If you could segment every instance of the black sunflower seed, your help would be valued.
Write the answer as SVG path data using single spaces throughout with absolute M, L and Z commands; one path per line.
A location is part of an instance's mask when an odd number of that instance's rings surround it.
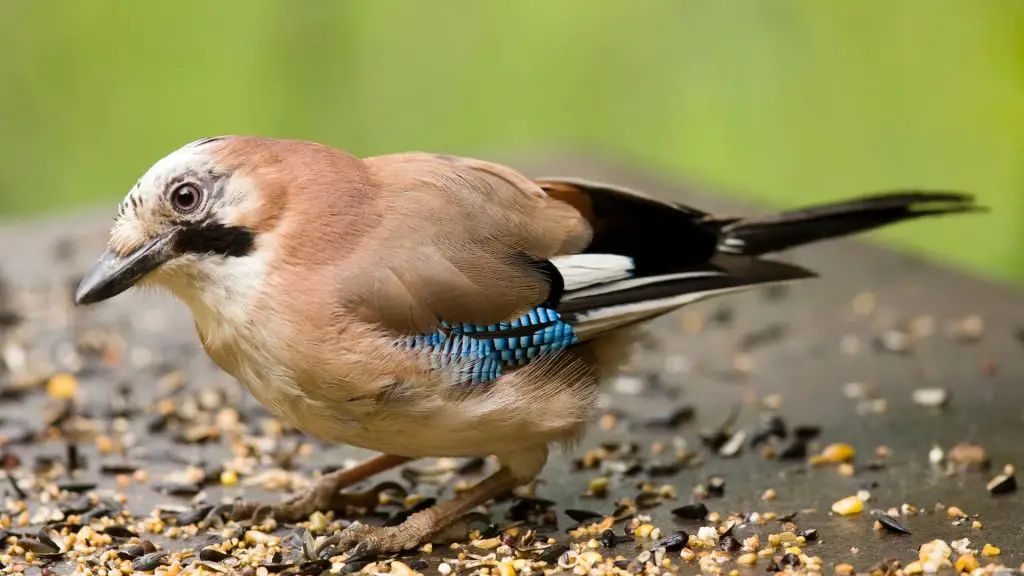
M 760 425 L 752 434 L 749 442 L 752 447 L 756 447 L 772 438 L 785 439 L 788 434 L 788 428 L 784 419 L 777 415 L 771 415 L 763 418 Z
M 736 538 L 730 535 L 725 535 L 720 538 L 719 543 L 719 548 L 724 551 L 730 552 L 734 552 L 740 549 L 742 545 Z
M 96 519 L 113 517 L 118 514 L 119 510 L 109 506 L 99 506 L 81 515 L 80 520 L 81 525 L 87 525 Z
M 608 529 L 603 531 L 598 539 L 601 545 L 606 548 L 613 548 L 617 545 L 618 541 L 618 535 L 616 535 L 612 529 Z
M 904 534 L 910 534 L 910 532 L 895 518 L 887 514 L 879 514 L 878 520 L 885 530 L 893 533 Z
M 117 552 L 118 558 L 122 560 L 133 560 L 144 555 L 145 551 L 141 545 L 131 545 Z
M 200 551 L 199 556 L 200 560 L 217 563 L 218 563 L 232 556 L 214 548 L 206 548 Z
M 704 520 L 707 516 L 709 511 L 706 505 L 702 501 L 681 506 L 671 510 L 671 513 L 678 518 L 696 520 Z
M 93 504 L 91 498 L 86 493 L 77 498 L 60 506 L 60 510 L 67 516 L 72 515 L 78 515 L 87 512 L 93 508 Z
M 719 476 L 714 476 L 709 478 L 707 488 L 708 494 L 713 496 L 720 497 L 724 496 L 725 492 L 725 479 Z
M 644 421 L 643 425 L 648 428 L 676 428 L 692 419 L 695 413 L 694 406 L 682 405 L 652 416 Z
M 371 551 L 356 553 L 345 561 L 344 572 L 349 573 L 355 573 L 360 571 L 365 567 L 378 559 L 378 555 Z M 311 565 L 315 563 L 321 566 L 326 562 L 326 566 L 324 570 L 330 568 L 331 564 L 329 560 L 319 560 L 307 563 Z M 321 572 L 308 572 L 308 574 L 318 574 Z
M 111 525 L 102 529 L 101 532 L 115 538 L 132 538 L 138 535 L 132 530 L 124 526 L 118 525 Z
M 796 437 L 778 453 L 778 458 L 781 460 L 794 460 L 807 458 L 808 448 L 806 440 Z
M 131 462 L 116 462 L 112 461 L 103 463 L 100 466 L 100 470 L 101 474 L 108 475 L 132 474 L 139 469 L 139 465 Z
M 545 562 L 550 565 L 557 563 L 558 559 L 567 551 L 569 550 L 568 546 L 560 544 L 556 544 L 547 548 L 538 556 L 538 560 Z
M 270 563 L 261 564 L 260 567 L 265 568 L 268 573 L 272 573 L 274 574 L 284 572 L 291 569 L 295 569 L 297 565 L 295 563 L 287 562 L 280 562 L 274 563 L 272 562 Z
M 501 532 L 499 524 L 493 522 L 488 524 L 486 528 L 481 532 L 481 538 L 486 539 L 493 538 L 499 535 Z
M 168 554 L 165 550 L 158 552 L 153 552 L 137 558 L 132 561 L 132 568 L 136 571 L 155 571 L 158 567 L 162 565 L 165 558 Z
M 638 509 L 648 509 L 656 506 L 661 503 L 661 498 L 657 493 L 651 492 L 643 492 L 638 494 L 634 500 Z
M 59 552 L 59 548 L 48 538 L 45 539 L 48 541 L 43 541 L 33 538 L 22 538 L 24 539 L 19 539 L 18 544 L 27 551 L 30 551 L 36 554 L 55 554 Z
M 63 482 L 57 484 L 58 489 L 72 493 L 81 493 L 96 489 L 96 483 L 90 482 Z
M 659 477 L 672 476 L 677 474 L 683 469 L 683 464 L 677 460 L 678 461 L 662 462 L 653 462 L 649 464 L 646 469 L 648 476 L 652 477 Z
M 1003 473 L 993 478 L 987 485 L 987 490 L 993 495 L 1002 495 L 1012 493 L 1017 490 L 1017 482 L 1014 474 L 1009 474 Z
M 804 537 L 806 542 L 814 542 L 818 540 L 818 533 L 816 529 L 807 529 L 805 530 L 800 530 L 796 535 Z
M 564 512 L 568 517 L 576 522 L 581 523 L 591 520 L 603 518 L 603 514 L 596 512 L 587 510 L 575 509 L 566 509 Z
M 652 550 L 664 547 L 667 551 L 674 552 L 679 551 L 687 545 L 690 536 L 684 531 L 679 530 L 659 541 L 652 547 Z
M 209 505 L 204 505 L 182 512 L 175 517 L 176 523 L 179 526 L 186 526 L 198 523 L 206 518 L 208 514 L 212 511 L 214 507 Z
M 793 431 L 794 437 L 807 441 L 813 440 L 819 436 L 821 432 L 821 426 L 804 424 L 794 427 Z
M 201 488 L 198 484 L 192 483 L 181 483 L 174 482 L 170 483 L 162 483 L 154 485 L 154 489 L 165 494 L 172 496 L 193 496 L 199 493 Z

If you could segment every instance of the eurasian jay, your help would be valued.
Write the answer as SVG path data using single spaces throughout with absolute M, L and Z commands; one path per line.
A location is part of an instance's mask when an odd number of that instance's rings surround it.
M 79 306 L 106 300 L 138 284 L 165 288 L 190 308 L 204 351 L 280 419 L 323 441 L 358 446 L 382 453 L 358 466 L 322 476 L 310 490 L 274 507 L 277 518 L 291 521 L 346 502 L 342 489 L 397 465 L 422 457 L 497 456 L 501 469 L 467 491 L 388 528 L 354 523 L 341 534 L 341 544 L 387 553 L 412 548 L 480 505 L 534 479 L 545 465 L 550 448 L 579 440 L 594 411 L 600 382 L 625 361 L 633 327 L 708 296 L 814 277 L 806 268 L 761 258 L 767 253 L 917 217 L 979 210 L 970 195 L 944 192 L 893 192 L 752 219 L 718 216 L 616 186 L 566 178 L 531 179 L 506 166 L 470 158 L 423 153 L 405 153 L 360 159 L 342 151 L 312 142 L 228 135 L 193 141 L 160 160 L 135 184 L 119 208 L 106 252 L 81 282 L 75 298 Z

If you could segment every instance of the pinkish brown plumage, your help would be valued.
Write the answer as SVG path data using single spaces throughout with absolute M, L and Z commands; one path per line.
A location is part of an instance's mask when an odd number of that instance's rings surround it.
M 577 441 L 591 417 L 601 380 L 624 363 L 632 329 L 650 319 L 707 296 L 814 276 L 810 271 L 760 258 L 765 253 L 923 215 L 975 210 L 968 195 L 933 192 L 895 193 L 783 214 L 768 220 L 725 219 L 618 187 L 568 179 L 533 180 L 508 167 L 474 159 L 422 153 L 405 153 L 363 159 L 311 142 L 251 137 L 222 137 L 193 142 L 150 167 L 122 204 L 106 254 L 81 284 L 76 300 L 82 304 L 108 299 L 138 283 L 164 287 L 189 306 L 205 351 L 277 417 L 324 441 L 352 444 L 384 453 L 358 467 L 326 476 L 310 491 L 274 508 L 280 519 L 301 519 L 313 511 L 346 503 L 340 489 L 415 457 L 496 455 L 503 468 L 472 490 L 413 516 L 396 528 L 351 527 L 342 542 L 390 552 L 412 547 L 480 504 L 534 478 L 544 466 L 550 446 Z

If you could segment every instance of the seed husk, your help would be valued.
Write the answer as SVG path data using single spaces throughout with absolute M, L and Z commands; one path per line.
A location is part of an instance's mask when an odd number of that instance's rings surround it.
M 725 492 L 725 479 L 720 476 L 714 476 L 708 479 L 707 490 L 709 495 L 720 497 L 724 496 Z
M 949 391 L 943 388 L 933 387 L 935 388 L 918 388 L 913 391 L 913 399 L 914 403 L 920 406 L 931 408 L 941 408 L 948 404 L 949 398 Z
M 33 538 L 24 538 L 17 540 L 20 546 L 27 551 L 30 551 L 37 554 L 56 554 L 60 552 L 59 547 L 47 538 L 47 541 L 43 541 Z
M 164 563 L 164 561 L 169 554 L 165 551 L 157 551 L 137 558 L 132 561 L 132 568 L 136 571 L 153 571 Z
M 718 449 L 718 454 L 724 458 L 731 458 L 739 455 L 746 439 L 747 434 L 745 430 L 739 430 L 729 438 L 729 440 Z
M 991 479 L 985 488 L 993 495 L 1003 495 L 1012 493 L 1017 490 L 1017 482 L 1012 467 L 1008 467 L 1009 469 Z

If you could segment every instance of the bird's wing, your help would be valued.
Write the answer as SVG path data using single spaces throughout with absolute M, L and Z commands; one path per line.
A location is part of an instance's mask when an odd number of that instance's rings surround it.
M 459 364 L 468 381 L 490 381 L 508 370 L 617 328 L 656 316 L 701 297 L 774 281 L 808 277 L 806 270 L 740 256 L 723 257 L 717 253 L 718 229 L 704 224 L 708 215 L 684 206 L 659 201 L 627 190 L 568 180 L 530 180 L 505 167 L 473 159 L 423 154 L 403 154 L 368 159 L 367 164 L 379 191 L 381 220 L 352 265 L 359 269 L 345 285 L 350 308 L 364 320 L 386 327 L 408 347 L 424 350 L 437 365 Z
M 347 306 L 362 319 L 382 325 L 393 332 L 406 335 L 429 334 L 438 328 L 460 324 L 485 326 L 516 318 L 560 296 L 562 279 L 549 260 L 556 255 L 577 252 L 588 246 L 591 234 L 588 222 L 576 209 L 547 195 L 537 184 L 506 167 L 474 159 L 418 153 L 406 153 L 365 159 L 378 193 L 379 226 L 369 234 L 349 265 L 358 269 L 358 274 L 349 274 L 346 283 Z

